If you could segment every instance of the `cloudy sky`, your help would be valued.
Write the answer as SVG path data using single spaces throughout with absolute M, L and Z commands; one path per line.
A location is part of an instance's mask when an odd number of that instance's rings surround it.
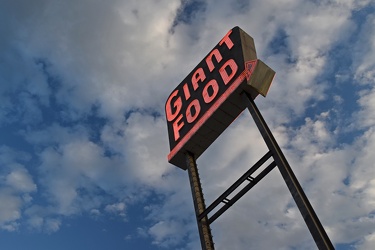
M 255 100 L 294 170 L 336 249 L 371 249 L 375 242 L 375 2 L 371 0 L 279 0 L 182 1 L 178 0 L 73 0 L 1 0 L 0 8 L 0 248 L 9 250 L 30 249 L 199 249 L 200 245 L 187 173 L 166 162 L 169 149 L 164 104 L 170 93 L 231 28 L 239 26 L 254 38 L 259 58 L 277 72 L 267 98 L 259 97 Z M 211 225 L 216 249 L 316 249 L 315 244 L 278 170 L 274 169 L 266 178 Z M 210 203 L 268 151 L 248 112 L 244 112 L 198 160 L 206 204 Z

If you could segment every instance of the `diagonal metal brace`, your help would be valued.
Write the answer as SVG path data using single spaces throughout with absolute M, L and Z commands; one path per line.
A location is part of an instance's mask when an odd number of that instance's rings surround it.
M 213 215 L 208 219 L 208 224 L 210 224 L 214 221 L 222 214 L 231 206 L 253 187 L 271 171 L 276 165 L 274 161 L 264 169 L 258 176 L 254 178 L 254 181 L 249 183 L 231 199 Z
M 272 153 L 269 151 L 256 163 L 244 174 L 231 186 L 221 195 L 209 206 L 198 216 L 198 220 L 200 220 L 206 216 L 228 197 L 231 193 L 243 183 L 248 177 L 252 178 L 250 175 L 254 173 L 260 167 L 272 156 Z

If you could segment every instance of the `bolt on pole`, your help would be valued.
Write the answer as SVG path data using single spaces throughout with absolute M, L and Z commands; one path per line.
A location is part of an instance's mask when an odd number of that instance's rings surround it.
M 214 250 L 214 245 L 213 241 L 210 227 L 208 221 L 208 217 L 206 216 L 199 220 L 198 216 L 205 211 L 206 208 L 204 200 L 203 193 L 200 180 L 198 171 L 194 155 L 188 152 L 186 154 L 186 161 L 189 177 L 190 183 L 193 199 L 196 216 L 200 238 L 202 250 Z

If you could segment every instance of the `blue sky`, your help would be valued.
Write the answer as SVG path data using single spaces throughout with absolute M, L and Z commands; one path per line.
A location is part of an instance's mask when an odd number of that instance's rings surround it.
M 190 1 L 158 0 L 136 1 L 114 0 L 46 1 L 4 0 L 0 5 L 0 248 L 9 250 L 32 249 L 199 249 L 199 241 L 187 173 L 166 162 L 169 150 L 164 104 L 170 93 L 232 27 L 239 26 L 254 38 L 259 58 L 277 72 L 267 98 L 258 97 L 256 101 L 303 187 L 336 249 L 370 249 L 375 243 L 375 30 L 375 2 L 370 0 L 322 1 L 272 0 Z M 278 171 L 274 169 L 267 177 L 211 225 L 217 249 L 316 249 L 315 245 Z M 244 112 L 197 161 L 207 204 L 214 200 L 266 152 L 266 147 L 248 112 Z

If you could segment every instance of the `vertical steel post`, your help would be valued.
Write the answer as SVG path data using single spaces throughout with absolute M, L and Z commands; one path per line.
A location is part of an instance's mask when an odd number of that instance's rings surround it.
M 201 184 L 198 171 L 194 155 L 188 152 L 186 155 L 186 161 L 189 177 L 191 188 L 197 221 L 200 238 L 202 250 L 214 250 L 214 245 L 211 232 L 208 221 L 207 215 L 200 220 L 199 221 L 198 216 L 206 210 Z
M 272 153 L 275 161 L 285 181 L 287 186 L 293 197 L 317 246 L 320 250 L 331 249 L 335 249 L 324 229 L 315 212 L 303 190 L 286 159 L 266 123 L 257 107 L 252 99 L 248 94 L 243 92 L 242 97 L 252 116 L 267 146 Z

